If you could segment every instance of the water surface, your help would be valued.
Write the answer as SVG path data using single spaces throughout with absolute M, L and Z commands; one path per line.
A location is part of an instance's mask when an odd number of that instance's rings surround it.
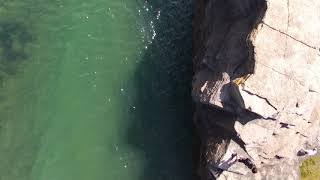
M 191 17 L 192 5 L 190 0 L 166 0 L 155 3 L 142 0 L 122 0 L 118 1 L 104 0 L 85 1 L 81 0 L 0 0 L 0 172 L 0 180 L 144 180 L 193 179 L 194 172 L 192 147 L 193 143 L 191 106 L 189 92 L 191 72 Z

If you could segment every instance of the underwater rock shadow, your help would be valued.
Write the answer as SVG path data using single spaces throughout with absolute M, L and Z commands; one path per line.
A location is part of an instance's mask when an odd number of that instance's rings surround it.
M 0 21 L 0 69 L 1 73 L 0 78 L 1 79 L 5 78 L 2 76 L 7 75 L 11 75 L 16 73 L 16 66 L 22 61 L 28 58 L 28 54 L 27 53 L 26 48 L 28 44 L 34 41 L 34 38 L 27 27 L 27 26 L 22 23 L 16 22 L 12 22 Z
M 27 43 L 29 43 L 34 39 L 31 35 L 27 30 L 27 29 L 23 24 L 15 22 L 0 22 L 0 39 L 1 55 L 4 60 L 11 61 L 21 59 L 25 59 L 26 57 L 25 47 Z
M 132 81 L 137 90 L 137 100 L 134 102 L 136 107 L 131 118 L 127 133 L 127 140 L 129 145 L 143 153 L 145 160 L 144 169 L 139 179 L 144 180 L 168 180 L 172 179 L 191 180 L 196 179 L 196 165 L 195 160 L 198 159 L 197 150 L 199 146 L 194 144 L 198 142 L 194 132 L 193 122 L 192 103 L 190 92 L 191 90 L 192 66 L 192 34 L 191 25 L 192 5 L 190 0 L 182 0 L 175 3 L 171 3 L 169 2 L 155 3 L 152 4 L 155 10 L 161 9 L 161 20 L 156 26 L 157 36 L 145 51 L 141 61 L 136 71 Z

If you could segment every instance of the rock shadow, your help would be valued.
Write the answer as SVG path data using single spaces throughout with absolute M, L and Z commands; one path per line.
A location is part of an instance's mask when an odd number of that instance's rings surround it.
M 241 1 L 233 0 L 220 0 L 212 1 L 200 0 L 197 4 L 198 16 L 195 17 L 194 40 L 199 39 L 201 42 L 196 43 L 194 62 L 196 74 L 194 80 L 194 91 L 193 95 L 196 102 L 196 124 L 201 139 L 200 162 L 200 175 L 203 180 L 215 179 L 219 174 L 220 170 L 216 168 L 227 149 L 230 141 L 232 140 L 239 144 L 243 149 L 245 144 L 238 136 L 234 126 L 236 121 L 245 124 L 259 117 L 257 114 L 251 113 L 243 108 L 243 101 L 238 89 L 236 84 L 245 80 L 248 75 L 254 73 L 255 65 L 255 61 L 254 46 L 250 39 L 251 35 L 257 27 L 257 25 L 261 23 L 267 8 L 267 4 L 265 0 L 245 0 Z M 209 102 L 222 102 L 222 107 L 211 104 Z M 200 86 L 201 93 L 198 91 Z M 213 100 L 210 98 L 217 98 Z M 216 94 L 220 95 L 214 96 Z
M 135 87 L 137 88 L 137 99 L 135 103 L 136 108 L 132 114 L 127 134 L 128 144 L 143 153 L 145 160 L 144 169 L 139 179 L 144 180 L 191 180 L 196 179 L 196 164 L 195 162 L 198 158 L 198 140 L 194 133 L 192 100 L 190 95 L 192 74 L 192 13 L 193 9 L 191 0 L 182 0 L 176 1 L 167 0 L 159 2 L 155 1 L 150 2 L 153 8 L 154 14 L 161 10 L 161 15 L 160 20 L 155 25 L 157 35 L 153 41 L 144 52 L 143 58 L 132 79 Z

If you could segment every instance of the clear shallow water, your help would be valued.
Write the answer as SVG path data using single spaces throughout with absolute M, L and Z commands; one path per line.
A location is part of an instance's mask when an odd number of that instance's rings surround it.
M 190 98 L 191 58 L 191 16 L 192 6 L 189 0 L 172 1 L 166 0 L 156 3 L 139 0 L 123 0 L 119 1 L 97 0 L 90 2 L 80 0 L 50 1 L 24 0 L 0 0 L 0 157 L 0 180 L 112 180 L 117 179 L 121 180 L 194 179 L 193 152 L 192 118 Z

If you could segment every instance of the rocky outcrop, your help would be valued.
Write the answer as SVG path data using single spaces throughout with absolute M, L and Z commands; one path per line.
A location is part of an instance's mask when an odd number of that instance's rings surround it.
M 298 156 L 299 150 L 319 148 L 320 142 L 320 25 L 320 2 L 313 0 L 308 1 L 288 0 L 241 0 L 199 0 L 196 4 L 197 8 L 194 20 L 194 76 L 192 94 L 196 107 L 195 122 L 202 141 L 200 165 L 201 179 L 223 178 L 231 179 L 299 179 L 299 165 L 303 157 Z

